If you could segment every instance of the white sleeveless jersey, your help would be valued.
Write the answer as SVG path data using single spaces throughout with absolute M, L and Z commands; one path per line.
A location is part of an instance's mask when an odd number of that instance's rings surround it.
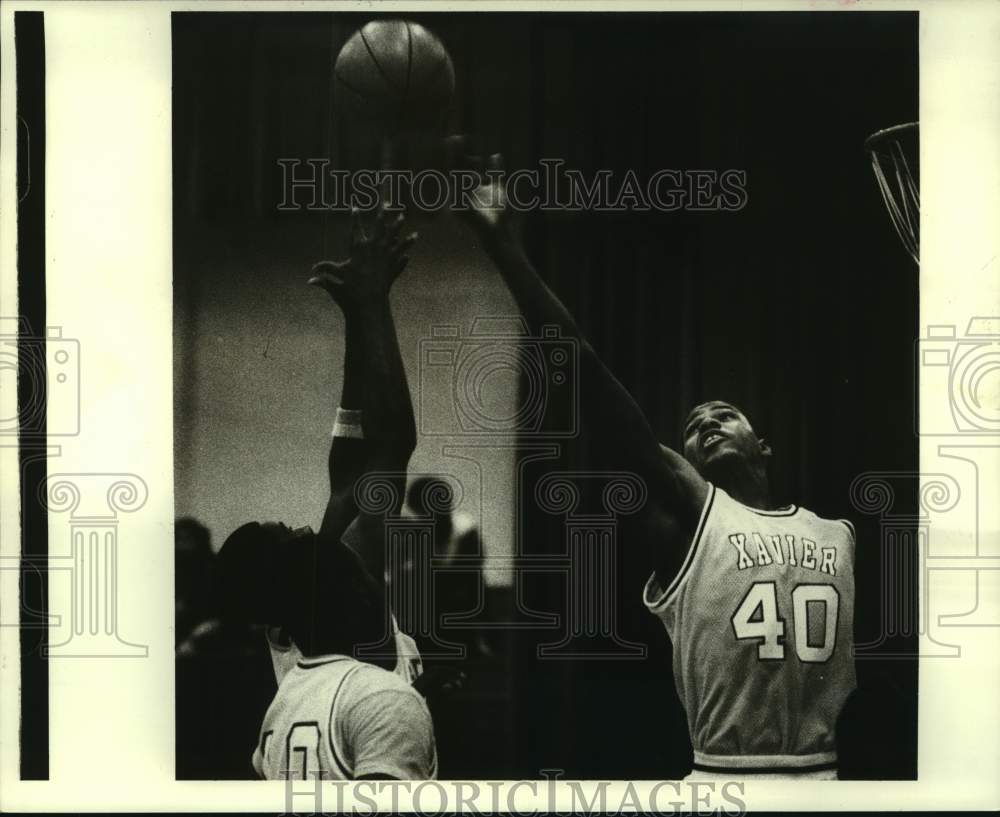
M 264 631 L 266 638 L 277 683 L 280 685 L 285 675 L 303 656 L 299 649 L 281 627 L 271 627 Z M 397 656 L 397 661 L 393 671 L 408 684 L 412 684 L 423 672 L 421 655 L 415 641 L 408 635 L 400 630 L 393 614 L 391 621 Z
M 711 484 L 691 547 L 677 576 L 665 589 L 654 574 L 645 585 L 644 602 L 663 622 L 673 645 L 673 669 L 676 687 L 687 714 L 696 771 L 718 771 L 816 773 L 836 767 L 835 725 L 843 703 L 856 684 L 853 657 L 854 562 L 855 534 L 850 522 L 825 520 L 800 507 L 764 512 L 741 504 Z
M 257 775 L 265 779 L 330 780 L 348 781 L 371 775 L 383 775 L 402 780 L 435 778 L 437 769 L 436 751 L 431 718 L 423 698 L 396 674 L 340 654 L 299 660 L 288 669 L 265 716 L 252 762 Z

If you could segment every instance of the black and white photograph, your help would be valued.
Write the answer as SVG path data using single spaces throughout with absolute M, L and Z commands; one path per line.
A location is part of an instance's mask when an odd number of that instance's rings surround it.
M 866 503 L 876 469 L 916 470 L 914 370 L 909 361 L 918 323 L 919 85 L 916 13 L 812 14 L 201 14 L 173 15 L 174 298 L 178 777 L 303 776 L 316 769 L 337 777 L 537 778 L 554 768 L 571 778 L 676 779 L 691 773 L 873 779 L 916 778 L 917 662 L 898 658 L 915 652 L 917 579 L 905 547 L 885 541 Z M 916 481 L 898 487 L 900 508 L 916 506 Z
M 1000 294 L 996 278 L 1000 111 L 994 98 L 1000 18 L 990 3 L 962 0 L 965 17 L 929 3 L 692 4 L 622 7 L 311 3 L 19 3 L 3 12 L 3 326 L 3 692 L 0 702 L 3 809 L 328 812 L 619 811 L 993 807 L 1000 578 L 1000 522 L 992 499 L 1000 430 Z

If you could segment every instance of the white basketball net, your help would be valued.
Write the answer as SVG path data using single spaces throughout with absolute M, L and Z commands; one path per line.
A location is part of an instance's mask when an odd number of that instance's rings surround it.
M 871 158 L 872 166 L 882 197 L 894 227 L 905 248 L 919 266 L 919 227 L 920 205 L 919 188 L 913 171 L 918 170 L 919 156 L 915 145 L 918 123 L 908 123 L 876 133 L 865 143 Z M 911 153 L 911 160 L 907 160 L 907 151 L 904 147 L 904 140 Z

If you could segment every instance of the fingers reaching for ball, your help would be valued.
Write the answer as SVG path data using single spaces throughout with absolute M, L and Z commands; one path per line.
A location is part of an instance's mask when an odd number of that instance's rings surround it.
M 365 304 L 386 299 L 392 284 L 406 267 L 409 260 L 407 252 L 418 238 L 417 232 L 401 233 L 404 222 L 402 214 L 388 214 L 383 206 L 368 220 L 360 211 L 352 210 L 351 247 L 349 258 L 336 261 L 321 261 L 313 265 L 309 284 L 323 288 L 345 311 Z
M 474 140 L 467 135 L 457 134 L 447 137 L 444 141 L 449 168 L 454 176 L 453 181 L 458 187 L 454 200 L 455 210 L 479 229 L 493 231 L 507 227 L 508 211 L 504 174 L 504 163 L 502 153 L 483 155 L 477 151 Z M 474 179 L 457 179 L 458 172 L 464 175 L 470 173 L 475 174 Z

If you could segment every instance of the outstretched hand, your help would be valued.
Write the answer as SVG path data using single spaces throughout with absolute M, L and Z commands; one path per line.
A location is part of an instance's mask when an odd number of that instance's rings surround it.
M 495 232 L 508 226 L 510 213 L 505 188 L 503 158 L 499 152 L 485 157 L 475 153 L 470 138 L 464 135 L 454 135 L 446 138 L 446 150 L 451 169 L 477 174 L 477 183 L 471 190 L 467 189 L 457 203 L 456 211 L 469 220 L 477 229 Z
M 353 211 L 350 256 L 342 261 L 320 261 L 312 267 L 312 276 L 307 283 L 324 289 L 343 309 L 386 297 L 393 283 L 407 265 L 410 257 L 405 253 L 418 237 L 416 231 L 403 236 L 401 231 L 404 220 L 403 215 L 389 216 L 381 206 L 367 230 L 358 211 Z

